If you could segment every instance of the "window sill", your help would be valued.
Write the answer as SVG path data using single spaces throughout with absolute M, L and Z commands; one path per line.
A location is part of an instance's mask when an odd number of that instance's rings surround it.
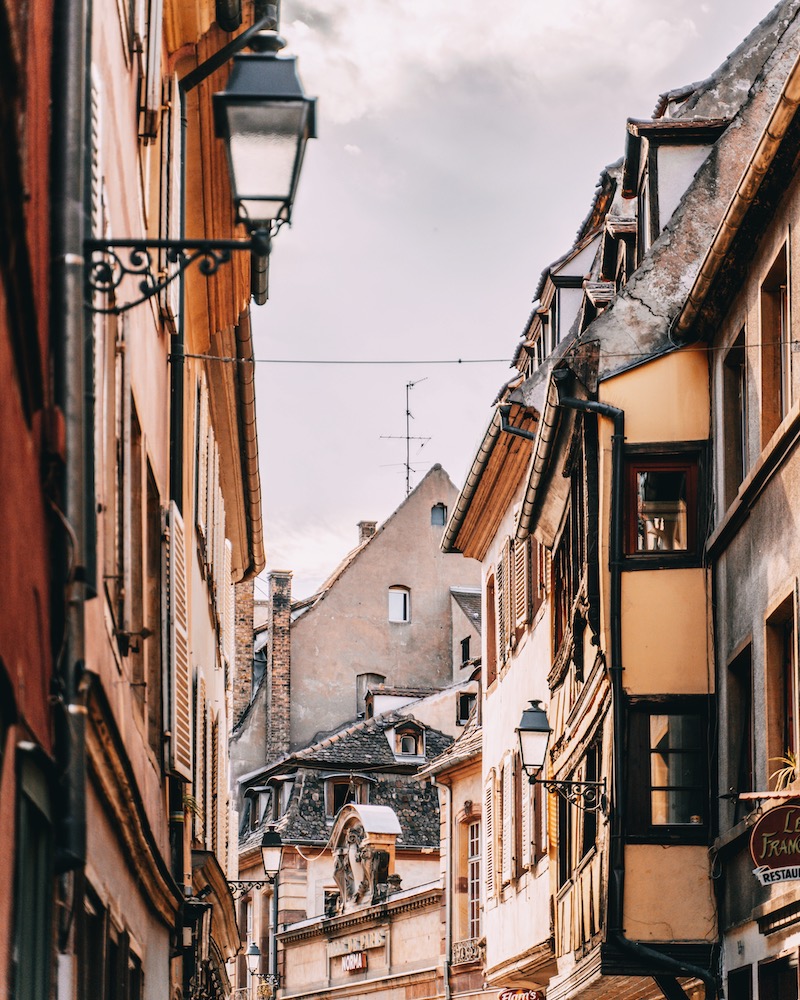
M 707 541 L 706 550 L 709 556 L 715 557 L 726 548 L 748 516 L 763 490 L 788 456 L 800 438 L 800 400 L 789 412 L 765 446 L 756 463 L 741 483 L 737 493 L 729 505 L 722 519 Z

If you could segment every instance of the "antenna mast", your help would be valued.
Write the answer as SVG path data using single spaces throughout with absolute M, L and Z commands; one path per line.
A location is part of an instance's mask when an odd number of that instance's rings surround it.
M 406 458 L 405 463 L 406 485 L 406 497 L 411 493 L 411 478 L 410 440 L 416 440 L 427 442 L 431 437 L 415 436 L 410 435 L 410 421 L 414 419 L 410 409 L 410 390 L 415 386 L 421 382 L 427 380 L 427 376 L 415 381 L 407 382 L 405 387 L 406 405 L 405 409 L 406 427 L 406 432 L 404 437 L 393 435 L 381 435 L 381 439 L 401 440 L 404 439 L 406 444 Z

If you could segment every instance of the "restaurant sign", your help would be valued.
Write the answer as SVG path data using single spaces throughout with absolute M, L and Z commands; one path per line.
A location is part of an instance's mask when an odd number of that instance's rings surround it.
M 501 991 L 498 1000 L 545 1000 L 545 994 L 537 990 L 508 988 Z
M 762 815 L 753 828 L 750 840 L 750 852 L 755 865 L 754 873 L 763 886 L 787 881 L 800 880 L 800 801 L 795 801 L 789 804 L 780 805 Z
M 349 973 L 366 970 L 368 967 L 367 952 L 351 952 L 346 954 L 342 955 L 341 960 L 343 973 Z

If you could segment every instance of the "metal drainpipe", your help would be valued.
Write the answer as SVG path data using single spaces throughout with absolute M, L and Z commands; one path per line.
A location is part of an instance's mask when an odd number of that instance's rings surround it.
M 271 935 L 269 956 L 268 963 L 268 971 L 273 980 L 271 980 L 276 996 L 277 992 L 278 954 L 278 940 L 277 936 L 278 932 L 279 902 L 279 872 L 276 872 L 274 878 L 271 905 Z
M 66 462 L 62 485 L 63 512 L 70 537 L 64 546 L 62 575 L 66 592 L 65 641 L 62 660 L 56 663 L 57 678 L 65 704 L 65 716 L 57 721 L 55 753 L 64 768 L 62 782 L 63 800 L 58 821 L 56 868 L 62 872 L 82 868 L 86 859 L 85 657 L 84 608 L 85 603 L 87 454 L 85 435 L 84 393 L 86 375 L 83 244 L 85 232 L 84 176 L 84 145 L 87 97 L 90 0 L 56 0 L 54 8 L 51 159 L 52 251 L 51 332 L 54 357 L 56 402 L 63 412 L 65 424 Z
M 571 373 L 562 369 L 553 372 L 559 406 L 606 416 L 613 421 L 610 556 L 611 589 L 610 594 L 610 625 L 609 672 L 612 700 L 612 760 L 613 790 L 611 816 L 611 882 L 609 894 L 609 936 L 624 950 L 630 952 L 644 962 L 658 965 L 666 972 L 685 977 L 696 977 L 704 983 L 706 1000 L 713 1000 L 718 992 L 715 977 L 700 966 L 676 960 L 625 936 L 623 922 L 625 863 L 624 827 L 626 779 L 624 764 L 624 693 L 622 684 L 621 601 L 621 581 L 623 558 L 624 471 L 623 460 L 625 417 L 624 410 L 609 404 L 562 395 Z
M 452 872 L 453 839 L 452 818 L 452 786 L 438 781 L 433 774 L 431 780 L 432 785 L 444 791 L 446 804 L 447 846 L 445 876 L 445 952 L 443 965 L 444 987 L 444 994 L 445 1000 L 451 1000 L 451 988 L 449 978 L 452 959 L 452 889 L 453 885 Z

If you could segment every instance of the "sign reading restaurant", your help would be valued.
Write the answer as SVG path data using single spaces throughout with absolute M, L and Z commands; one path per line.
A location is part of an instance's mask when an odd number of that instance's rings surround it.
M 753 828 L 750 841 L 751 856 L 756 866 L 754 873 L 763 886 L 786 881 L 800 880 L 800 801 L 793 802 L 775 807 L 762 815 Z

